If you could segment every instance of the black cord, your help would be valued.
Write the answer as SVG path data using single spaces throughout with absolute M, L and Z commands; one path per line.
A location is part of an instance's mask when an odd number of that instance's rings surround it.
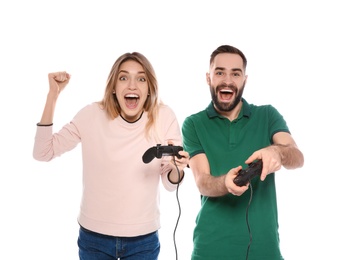
M 178 260 L 178 254 L 177 249 L 175 236 L 179 221 L 181 214 L 181 208 L 179 199 L 178 192 L 180 181 L 180 172 L 178 167 L 175 161 L 175 156 L 173 156 L 173 158 L 174 164 L 177 170 L 178 176 L 178 180 L 176 192 L 176 196 L 178 204 L 179 212 L 176 224 L 174 229 L 173 236 L 174 246 L 175 248 L 176 260 Z
M 247 260 L 249 255 L 250 248 L 252 241 L 252 235 L 249 223 L 248 217 L 248 213 L 249 209 L 252 199 L 253 191 L 251 183 L 249 183 L 250 191 L 250 199 L 247 206 L 246 213 L 246 221 L 249 233 L 250 240 L 247 248 L 246 259 Z

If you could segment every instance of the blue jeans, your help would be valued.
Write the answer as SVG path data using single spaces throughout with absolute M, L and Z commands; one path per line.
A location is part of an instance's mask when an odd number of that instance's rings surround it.
M 79 253 L 79 260 L 115 260 L 119 259 L 124 260 L 157 260 L 160 250 L 160 244 L 158 235 L 158 231 L 153 232 L 145 235 L 134 237 L 118 237 L 100 234 L 95 232 L 90 231 L 80 226 L 78 241 Z

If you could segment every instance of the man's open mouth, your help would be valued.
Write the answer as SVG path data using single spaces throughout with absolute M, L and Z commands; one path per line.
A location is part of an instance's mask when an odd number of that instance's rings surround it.
M 222 102 L 223 101 L 230 101 L 232 98 L 234 94 L 234 91 L 230 89 L 221 89 L 219 92 L 219 96 Z

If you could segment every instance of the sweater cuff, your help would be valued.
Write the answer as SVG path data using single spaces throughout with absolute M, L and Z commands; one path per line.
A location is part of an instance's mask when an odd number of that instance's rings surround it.
M 42 124 L 38 123 L 35 125 L 39 126 L 48 127 L 48 126 L 52 126 L 53 124 L 54 123 L 48 124 Z
M 168 181 L 172 184 L 177 184 L 181 183 L 181 182 L 183 179 L 185 175 L 185 173 L 183 170 L 183 174 L 179 181 L 180 182 L 172 182 L 169 177 L 169 176 L 172 171 L 172 169 L 167 175 Z

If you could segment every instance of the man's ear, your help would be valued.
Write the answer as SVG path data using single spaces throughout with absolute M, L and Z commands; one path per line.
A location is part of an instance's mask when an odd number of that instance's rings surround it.
M 208 85 L 210 85 L 211 81 L 210 80 L 210 74 L 208 73 L 206 73 L 206 80 Z

